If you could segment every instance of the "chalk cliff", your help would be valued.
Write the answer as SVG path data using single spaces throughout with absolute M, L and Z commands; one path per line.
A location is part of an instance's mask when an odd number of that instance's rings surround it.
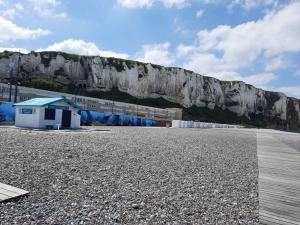
M 117 88 L 119 92 L 124 92 L 138 99 L 151 99 L 162 98 L 170 102 L 179 104 L 186 109 L 205 109 L 213 111 L 217 109 L 226 112 L 234 113 L 238 117 L 246 118 L 251 124 L 265 127 L 269 127 L 281 129 L 300 129 L 300 100 L 288 97 L 282 93 L 266 91 L 240 81 L 222 81 L 215 78 L 203 76 L 199 74 L 180 68 L 173 68 L 127 60 L 94 56 L 82 56 L 74 55 L 58 52 L 42 52 L 38 53 L 34 52 L 27 54 L 21 54 L 19 66 L 18 65 L 19 53 L 4 52 L 0 54 L 0 79 L 3 83 L 9 77 L 10 65 L 13 65 L 13 75 L 20 68 L 19 78 L 20 82 L 31 81 L 35 79 L 52 80 L 64 85 L 71 85 L 76 91 L 84 89 L 87 92 L 106 92 Z M 193 117 L 197 119 L 197 115 L 194 113 Z

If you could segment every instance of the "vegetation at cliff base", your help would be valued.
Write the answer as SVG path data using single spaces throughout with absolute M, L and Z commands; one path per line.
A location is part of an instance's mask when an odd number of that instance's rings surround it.
M 51 91 L 61 92 L 66 93 L 74 93 L 75 88 L 74 85 L 70 84 L 71 85 L 65 85 L 53 80 L 35 79 L 34 80 L 28 81 L 23 81 L 21 82 L 21 86 L 46 90 Z
M 253 115 L 253 120 L 248 118 L 244 116 L 239 116 L 232 112 L 227 109 L 223 110 L 222 108 L 216 106 L 214 109 L 210 109 L 207 107 L 201 107 L 193 106 L 189 108 L 184 108 L 181 104 L 171 102 L 162 98 L 150 98 L 140 99 L 132 96 L 124 92 L 119 91 L 117 88 L 114 88 L 110 91 L 105 92 L 99 91 L 87 92 L 86 95 L 92 97 L 110 100 L 142 105 L 161 108 L 183 108 L 183 120 L 190 120 L 206 122 L 211 122 L 233 124 L 238 124 L 243 125 L 249 127 L 259 127 L 263 126 L 261 118 L 257 118 Z
M 194 106 L 187 108 L 185 108 L 181 105 L 177 103 L 171 102 L 161 97 L 159 98 L 146 98 L 142 99 L 134 97 L 127 93 L 119 91 L 117 87 L 109 91 L 92 91 L 88 92 L 84 89 L 80 90 L 73 85 L 74 84 L 65 85 L 53 80 L 34 79 L 29 81 L 24 81 L 20 84 L 23 86 L 46 90 L 53 91 L 61 92 L 65 93 L 78 94 L 85 96 L 116 101 L 124 102 L 128 103 L 141 105 L 162 108 L 183 108 L 183 120 L 190 120 L 206 122 L 211 122 L 233 124 L 240 124 L 249 127 L 266 127 L 266 122 L 264 117 L 262 114 L 254 115 L 250 115 L 250 119 L 245 116 L 239 116 L 232 112 L 227 109 L 224 110 L 216 105 L 213 110 L 206 107 L 200 107 Z M 277 124 L 281 121 L 272 121 Z

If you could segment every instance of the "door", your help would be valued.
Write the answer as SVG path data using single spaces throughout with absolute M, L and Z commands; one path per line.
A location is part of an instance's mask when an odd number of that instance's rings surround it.
M 71 111 L 69 110 L 63 110 L 62 113 L 62 128 L 70 128 L 71 126 Z

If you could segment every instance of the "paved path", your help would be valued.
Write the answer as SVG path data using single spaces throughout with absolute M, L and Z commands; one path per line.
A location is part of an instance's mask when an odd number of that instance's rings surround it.
M 258 131 L 257 136 L 258 153 L 259 175 L 259 204 L 260 208 L 259 212 L 260 216 L 260 222 L 263 224 L 300 224 L 300 153 L 295 149 L 281 142 L 272 136 L 272 131 Z M 288 133 L 281 135 L 289 135 Z

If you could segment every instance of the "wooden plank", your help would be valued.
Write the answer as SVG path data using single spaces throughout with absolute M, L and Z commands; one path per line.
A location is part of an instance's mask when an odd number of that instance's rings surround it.
M 0 202 L 5 200 L 10 196 L 8 196 L 4 194 L 1 194 L 0 192 Z
M 6 195 L 10 197 L 15 197 L 21 194 L 14 192 L 13 192 L 6 189 L 4 189 L 0 188 L 0 192 L 1 194 Z
M 300 224 L 296 222 L 291 220 L 280 217 L 277 216 L 279 215 L 275 215 L 269 212 L 263 211 L 265 210 L 260 210 L 260 222 L 261 224 L 280 225 L 298 225 Z
M 29 192 L 27 191 L 19 188 L 13 187 L 13 186 L 2 183 L 0 183 L 0 188 L 9 190 L 13 192 L 22 194 L 26 194 Z
M 2 201 L 6 201 L 14 198 L 23 196 L 28 194 L 29 192 L 22 189 L 17 188 L 6 184 L 0 183 L 0 202 Z
M 296 150 L 272 137 L 271 132 L 266 133 L 263 131 L 258 131 L 257 136 L 258 166 L 259 164 L 259 204 L 260 208 L 259 210 L 260 222 L 263 224 L 278 224 L 282 225 L 291 224 L 293 225 L 300 224 L 300 153 L 296 151 Z

